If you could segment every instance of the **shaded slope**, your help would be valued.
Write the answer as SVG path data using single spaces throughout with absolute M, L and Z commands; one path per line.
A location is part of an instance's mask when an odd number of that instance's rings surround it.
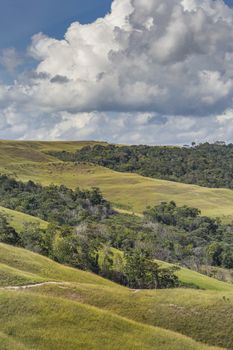
M 133 322 L 89 306 L 83 305 L 77 302 L 29 294 L 31 293 L 7 292 L 0 292 L 0 306 L 1 318 L 4 322 L 0 326 L 2 332 L 6 334 L 13 334 L 13 338 L 29 347 L 35 348 L 35 344 L 37 350 L 66 350 L 87 349 L 98 350 L 102 349 L 123 350 L 153 350 L 213 350 L 214 348 L 203 345 L 181 335 L 171 332 Z

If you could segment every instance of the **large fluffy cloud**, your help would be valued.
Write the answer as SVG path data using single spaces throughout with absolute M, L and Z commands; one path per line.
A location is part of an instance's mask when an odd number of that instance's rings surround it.
M 233 11 L 220 0 L 113 0 L 111 13 L 93 23 L 85 25 L 75 22 L 68 28 L 63 40 L 56 40 L 40 33 L 34 36 L 29 51 L 30 55 L 39 62 L 35 71 L 21 75 L 12 86 L 0 86 L 1 129 L 12 137 L 63 138 L 77 139 L 94 138 L 112 140 L 116 142 L 181 143 L 193 139 L 200 141 L 206 138 L 227 138 L 227 142 L 233 138 L 230 134 L 233 110 Z

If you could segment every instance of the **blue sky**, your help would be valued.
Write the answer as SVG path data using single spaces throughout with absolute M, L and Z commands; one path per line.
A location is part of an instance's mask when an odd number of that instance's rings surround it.
M 111 0 L 0 0 L 0 48 L 10 47 L 14 47 L 20 50 L 24 49 L 30 42 L 31 36 L 38 32 L 43 32 L 53 37 L 60 38 L 63 36 L 70 23 L 77 20 L 83 23 L 91 22 L 97 18 L 104 15 L 110 10 Z
M 225 1 L 229 6 L 233 6 L 233 0 L 225 0 Z

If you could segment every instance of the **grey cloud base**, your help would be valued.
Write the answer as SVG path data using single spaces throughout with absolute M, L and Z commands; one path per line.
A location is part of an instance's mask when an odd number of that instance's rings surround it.
M 104 139 L 116 142 L 141 143 L 181 143 L 192 141 L 213 140 L 223 138 L 227 141 L 232 141 L 233 97 L 233 11 L 220 0 L 114 0 L 111 13 L 93 23 L 85 25 L 75 22 L 68 29 L 63 40 L 57 40 L 39 33 L 33 37 L 29 53 L 39 62 L 35 70 L 17 78 L 13 86 L 0 85 L 0 138 L 74 139 Z

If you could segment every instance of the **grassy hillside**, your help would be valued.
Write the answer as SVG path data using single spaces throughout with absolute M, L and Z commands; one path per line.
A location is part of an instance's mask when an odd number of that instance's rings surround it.
M 41 224 L 39 225 L 43 228 L 46 228 L 48 224 L 47 222 L 36 217 L 29 215 L 16 211 L 6 208 L 0 206 L 0 213 L 6 215 L 11 226 L 12 225 L 15 229 L 15 230 L 20 232 L 23 228 L 24 227 L 24 223 L 34 223 Z
M 38 287 L 30 291 L 39 294 L 49 295 L 65 299 L 76 300 L 85 304 L 88 304 L 138 322 L 174 331 L 191 337 L 195 340 L 232 349 L 233 345 L 232 333 L 233 331 L 233 292 L 217 292 L 186 289 L 135 291 L 131 291 L 125 288 L 111 289 L 113 288 L 82 284 L 76 285 L 72 284 L 61 287 L 55 285 Z
M 42 184 L 47 185 L 51 183 L 58 184 L 64 184 L 72 188 L 79 186 L 83 188 L 95 186 L 100 187 L 107 199 L 120 208 L 140 213 L 149 205 L 157 204 L 163 201 L 175 200 L 179 206 L 184 204 L 200 208 L 204 215 L 225 217 L 226 220 L 233 218 L 233 191 L 226 189 L 214 189 L 166 181 L 147 178 L 134 174 L 118 173 L 102 167 L 89 164 L 72 164 L 59 162 L 57 159 L 47 155 L 46 152 L 54 150 L 63 150 L 74 151 L 88 144 L 94 144 L 94 142 L 38 142 L 0 141 L 0 172 L 9 174 L 25 181 L 31 179 Z
M 113 203 L 121 208 L 141 213 L 149 205 L 159 204 L 162 201 L 167 201 L 174 200 L 179 205 L 187 204 L 186 205 L 201 208 L 203 215 L 215 216 L 219 216 L 227 218 L 233 218 L 233 191 L 226 189 L 211 189 L 197 186 L 147 178 L 134 174 L 118 173 L 98 166 L 87 164 L 52 163 L 28 164 L 9 164 L 6 169 L 1 170 L 24 181 L 31 180 L 47 185 L 52 183 L 57 184 L 64 184 L 69 187 L 74 188 L 78 186 L 84 188 L 95 186 L 99 187 L 102 191 L 105 197 Z
M 87 283 L 105 285 L 110 286 L 114 284 L 108 280 L 101 278 L 94 274 L 71 268 L 61 265 L 47 258 L 24 249 L 14 247 L 3 244 L 0 244 L 0 263 L 8 266 L 14 269 L 16 269 L 24 273 L 28 273 L 32 274 L 40 279 L 51 281 L 75 282 L 80 283 Z M 18 285 L 17 280 L 12 281 L 11 285 Z M 0 278 L 0 283 L 2 280 Z
M 7 292 L 0 292 L 0 298 L 1 302 L 0 309 L 2 322 L 0 327 L 2 332 L 31 348 L 40 350 L 51 350 L 102 349 L 108 350 L 111 343 L 111 349 L 140 350 L 138 349 L 149 350 L 184 350 L 188 349 L 193 350 L 209 350 L 214 348 L 203 345 L 181 335 L 168 331 L 134 322 L 90 306 L 84 305 L 75 301 L 65 300 L 35 295 L 29 293 Z
M 132 290 L 113 283 L 96 275 L 61 265 L 49 259 L 26 250 L 6 245 L 0 243 L 0 311 L 1 315 L 0 330 L 0 350 L 57 350 L 88 349 L 95 350 L 110 349 L 192 350 L 218 349 L 210 346 L 219 346 L 226 349 L 233 349 L 233 285 L 222 282 L 187 269 L 182 269 L 176 273 L 182 282 L 196 286 L 201 289 Z M 95 186 L 100 187 L 107 199 L 122 210 L 140 213 L 149 205 L 153 205 L 162 201 L 175 200 L 178 205 L 185 204 L 200 208 L 204 214 L 212 216 L 221 216 L 228 220 L 233 217 L 233 191 L 225 189 L 209 189 L 201 187 L 147 178 L 134 174 L 118 173 L 105 168 L 89 164 L 62 163 L 46 153 L 52 150 L 64 150 L 73 151 L 90 143 L 55 142 L 14 142 L 2 141 L 0 145 L 0 173 L 8 173 L 17 178 L 26 181 L 30 179 L 43 184 L 64 184 L 71 188 L 79 186 L 83 188 Z M 15 229 L 21 230 L 24 222 L 39 222 L 42 226 L 48 224 L 36 218 L 0 207 L 0 211 L 8 214 Z M 29 289 L 21 289 L 21 286 L 39 284 Z M 16 286 L 20 289 L 5 289 L 10 286 Z M 56 282 L 51 285 L 46 282 Z
M 233 304 L 233 293 L 214 293 L 210 291 L 184 290 L 142 291 L 134 291 L 117 285 L 92 274 L 59 265 L 46 258 L 22 249 L 0 244 L 0 266 L 10 277 L 15 273 L 15 280 L 9 279 L 2 287 L 9 285 L 22 285 L 47 281 L 61 281 L 58 285 L 46 285 L 24 290 L 8 290 L 0 289 L 0 306 L 1 318 L 0 333 L 7 335 L 6 341 L 15 341 L 20 350 L 21 343 L 28 349 L 33 349 L 36 343 L 38 350 L 69 349 L 108 349 L 111 343 L 111 349 L 157 349 L 161 350 L 212 349 L 179 334 L 164 330 L 164 328 L 191 336 L 197 341 L 204 341 L 210 344 L 231 348 L 232 342 L 231 332 L 233 331 L 231 311 Z M 29 279 L 18 283 L 19 275 L 25 276 Z M 218 327 L 218 338 L 213 323 Z M 229 309 L 226 313 L 226 304 Z M 37 280 L 32 281 L 36 276 Z
M 89 145 L 96 144 L 99 142 L 86 141 L 80 142 L 55 142 L 25 141 L 0 141 L 0 163 L 2 167 L 8 163 L 13 163 L 36 162 L 41 162 L 56 161 L 56 158 L 47 155 L 47 152 L 67 150 L 67 151 L 72 152 Z M 103 142 L 99 144 L 104 144 Z
M 233 292 L 233 284 L 223 282 L 218 280 L 199 273 L 186 268 L 181 267 L 180 270 L 175 273 L 181 282 L 188 285 L 193 285 L 201 289 L 208 290 L 216 291 L 220 291 Z M 164 268 L 174 266 L 171 264 L 156 260 L 157 263 L 161 266 L 166 267 Z

